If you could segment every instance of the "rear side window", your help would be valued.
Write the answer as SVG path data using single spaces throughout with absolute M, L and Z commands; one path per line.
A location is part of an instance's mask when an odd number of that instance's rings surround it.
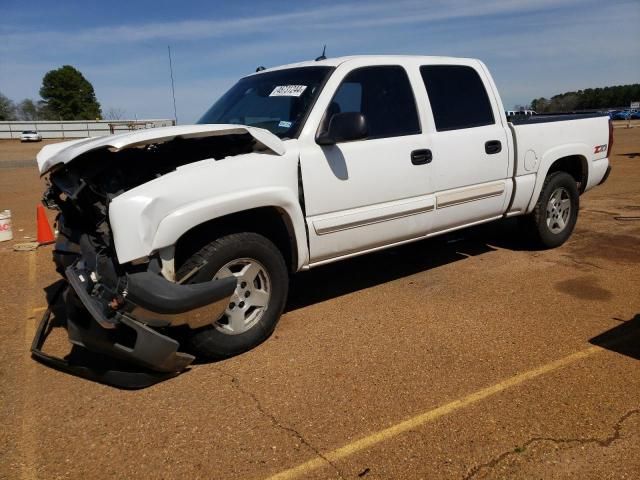
M 495 120 L 489 99 L 481 78 L 473 68 L 467 66 L 449 65 L 435 65 L 433 66 L 421 66 L 420 72 L 427 91 L 433 114 L 437 131 L 443 131 L 476 127 L 495 124 Z
M 322 126 L 324 131 L 328 126 L 330 117 L 337 113 L 350 112 L 360 112 L 366 117 L 370 139 L 417 134 L 421 132 L 414 95 L 406 71 L 401 66 L 375 66 L 356 69 L 348 74 L 336 92 L 325 114 Z

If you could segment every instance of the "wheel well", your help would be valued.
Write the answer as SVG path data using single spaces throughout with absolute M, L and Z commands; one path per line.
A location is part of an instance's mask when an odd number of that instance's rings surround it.
M 219 237 L 233 233 L 250 232 L 260 234 L 272 241 L 281 252 L 289 270 L 294 271 L 297 267 L 297 251 L 293 229 L 289 219 L 284 211 L 276 207 L 262 207 L 231 214 L 211 220 L 196 226 L 182 235 L 176 243 L 175 261 L 177 269 L 192 255 L 209 242 Z
M 568 173 L 575 179 L 579 192 L 583 193 L 587 183 L 588 171 L 587 162 L 585 158 L 578 155 L 559 158 L 552 164 L 547 173 L 548 175 L 554 172 L 560 171 Z

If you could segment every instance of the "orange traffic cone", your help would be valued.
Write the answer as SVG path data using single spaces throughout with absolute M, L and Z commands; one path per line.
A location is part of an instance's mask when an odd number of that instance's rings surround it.
M 45 245 L 50 244 L 55 242 L 55 238 L 52 230 L 50 226 L 43 206 L 39 204 L 37 207 L 37 243 L 40 245 Z

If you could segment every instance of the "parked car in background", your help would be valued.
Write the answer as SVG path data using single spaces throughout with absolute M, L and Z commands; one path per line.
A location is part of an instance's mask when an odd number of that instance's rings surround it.
M 36 131 L 32 130 L 22 131 L 20 138 L 21 142 L 28 142 L 33 141 L 37 142 L 42 140 L 42 137 L 40 133 Z
M 630 116 L 631 119 L 640 119 L 640 111 L 634 111 L 636 112 L 632 112 Z
M 610 112 L 609 117 L 610 115 L 611 120 L 628 120 L 631 116 L 631 112 L 627 111 L 612 111 L 614 112 Z

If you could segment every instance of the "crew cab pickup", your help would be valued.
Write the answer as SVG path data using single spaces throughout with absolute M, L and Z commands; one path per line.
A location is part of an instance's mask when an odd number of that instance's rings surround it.
M 498 91 L 484 63 L 474 59 L 416 56 L 356 56 L 306 62 L 262 70 L 241 79 L 204 114 L 198 124 L 153 129 L 47 145 L 37 157 L 41 174 L 49 178 L 44 204 L 58 210 L 58 238 L 53 255 L 58 271 L 67 279 L 67 327 L 71 343 L 163 372 L 181 371 L 197 356 L 223 358 L 243 352 L 265 340 L 272 333 L 286 303 L 289 274 L 355 256 L 505 217 L 524 216 L 530 233 L 543 247 L 559 247 L 571 234 L 578 216 L 580 195 L 607 179 L 612 135 L 607 115 L 537 115 L 508 122 Z

